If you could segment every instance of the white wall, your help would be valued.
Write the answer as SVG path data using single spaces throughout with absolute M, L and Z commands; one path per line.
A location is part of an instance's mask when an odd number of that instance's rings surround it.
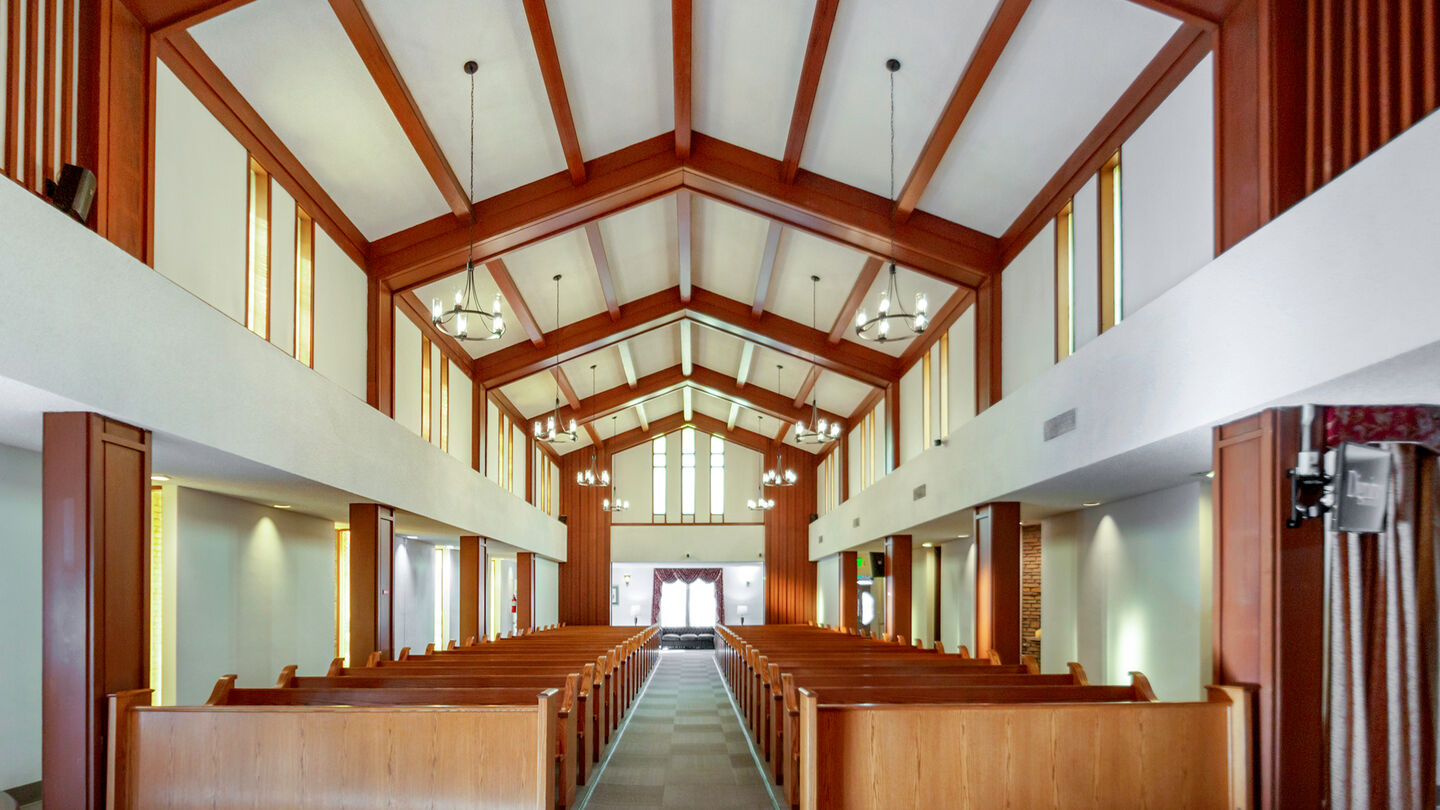
M 650 622 L 654 568 L 719 567 L 723 570 L 725 618 L 727 624 L 740 625 L 739 607 L 746 607 L 745 624 L 764 624 L 764 568 L 760 563 L 707 565 L 665 562 L 645 563 L 616 562 L 612 564 L 612 586 L 617 589 L 619 602 L 611 605 L 612 625 L 634 626 L 637 616 L 641 627 Z M 631 578 L 628 586 L 624 578 L 628 574 Z
M 421 418 L 421 333 L 418 327 L 398 310 L 395 314 L 394 341 L 394 417 L 397 422 L 420 436 Z
M 425 541 L 396 536 L 393 561 L 394 595 L 392 624 L 396 656 L 404 647 L 409 647 L 412 653 L 422 653 L 428 644 L 435 641 L 435 615 L 436 601 L 434 545 Z
M 838 625 L 840 605 L 839 579 L 840 575 L 840 558 L 838 554 L 833 554 L 817 560 L 817 604 L 816 615 L 819 622 L 833 627 Z
M 450 413 L 449 434 L 449 453 L 468 466 L 472 463 L 472 422 L 473 383 L 455 363 L 447 360 L 450 364 L 449 379 Z
M 902 464 L 923 452 L 928 447 L 929 441 L 923 429 L 923 384 L 924 364 L 923 360 L 914 364 L 900 379 L 900 436 L 901 448 L 900 457 Z M 932 380 L 932 384 L 938 384 L 938 380 Z
M 846 434 L 846 451 L 850 460 L 848 464 L 848 493 L 852 498 L 861 492 L 863 480 L 862 476 L 863 452 L 863 427 L 858 418 L 855 424 L 850 426 Z
M 1054 253 L 1055 226 L 1052 219 L 1031 241 L 1002 272 L 1002 395 L 1007 397 L 1054 364 L 1054 328 L 1055 324 Z
M 486 404 L 486 421 L 487 429 L 485 447 L 485 463 L 482 469 L 486 477 L 494 482 L 499 482 L 499 462 L 500 444 L 503 438 L 499 433 L 499 422 L 500 412 L 496 405 L 487 399 Z M 417 346 L 416 350 L 417 356 L 419 351 Z
M 934 624 L 934 605 L 938 596 L 935 586 L 935 560 L 932 548 L 917 547 L 913 549 L 911 591 L 911 629 L 910 640 L 919 639 L 928 647 L 932 646 L 935 639 Z
M 42 572 L 42 491 L 40 454 L 0 444 L 0 512 L 5 513 L 7 526 L 4 540 L 0 542 L 0 617 L 0 648 L 6 651 L 4 686 L 0 691 L 0 788 L 26 784 L 41 780 Z
M 314 369 L 363 400 L 366 395 L 367 375 L 366 362 L 367 340 L 367 279 L 363 269 L 357 266 L 320 227 L 315 228 L 314 348 Z
M 941 639 L 948 653 L 956 653 L 961 645 L 965 645 L 973 654 L 975 650 L 974 637 L 974 602 L 976 551 L 973 539 L 954 539 L 941 545 L 941 564 L 942 590 L 940 595 L 941 605 Z
M 1074 252 L 1074 322 L 1075 345 L 1077 350 L 1098 335 L 1099 327 L 1099 181 L 1097 176 L 1092 176 L 1073 198 Z
M 1214 189 L 1213 56 L 1207 56 L 1121 147 L 1122 201 L 1122 305 L 1126 318 L 1214 258 Z
M 559 596 L 558 573 L 558 565 L 555 561 L 537 557 L 535 561 L 534 578 L 534 622 L 537 627 L 558 623 L 558 602 Z
M 745 562 L 759 559 L 764 547 L 764 525 L 716 525 L 675 523 L 648 525 L 621 524 L 611 526 L 611 559 L 615 562 L 673 561 L 690 562 Z
M 630 509 L 618 518 L 625 523 L 650 522 L 652 514 L 652 445 L 648 442 L 619 452 L 611 458 L 611 471 L 618 497 L 630 501 Z M 761 463 L 760 454 L 728 440 L 725 444 L 725 486 L 723 523 L 749 523 L 762 521 L 762 515 L 749 509 L 745 501 L 756 497 Z M 681 520 L 681 479 L 682 441 L 680 432 L 676 431 L 666 436 L 666 495 L 668 520 L 677 523 Z M 696 524 L 710 523 L 710 434 L 696 430 Z M 722 522 L 718 515 L 713 522 Z
M 948 374 L 950 387 L 949 398 L 949 428 L 953 432 L 975 416 L 975 311 L 971 306 L 955 320 L 949 331 L 948 350 L 949 369 Z
M 1213 546 L 1209 481 L 1200 481 L 1083 510 L 1073 520 L 1045 520 L 1042 531 L 1042 651 L 1046 671 L 1063 671 L 1070 633 L 1075 637 L 1075 657 L 1084 667 L 1092 683 L 1126 683 L 1130 671 L 1143 671 L 1162 700 L 1199 700 L 1212 677 L 1211 628 Z M 1049 648 L 1052 638 L 1058 646 L 1053 657 Z M 1073 601 L 1066 603 L 1066 591 L 1073 589 Z
M 175 549 L 177 564 L 175 686 L 179 704 L 202 704 L 222 674 L 238 674 L 238 686 L 271 686 L 283 665 L 298 664 L 301 674 L 323 674 L 334 654 L 334 523 L 320 519 L 184 487 L 176 489 L 175 536 L 164 540 Z

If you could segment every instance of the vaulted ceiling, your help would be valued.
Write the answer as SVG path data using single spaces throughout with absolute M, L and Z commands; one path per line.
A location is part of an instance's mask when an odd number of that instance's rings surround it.
M 216 92 L 276 154 L 321 210 L 316 218 L 382 282 L 424 303 L 453 296 L 469 247 L 485 267 L 476 279 L 483 299 L 502 294 L 509 328 L 502 340 L 467 344 L 479 378 L 530 419 L 559 402 L 566 414 L 623 432 L 679 413 L 704 415 L 736 427 L 769 433 L 807 412 L 807 397 L 832 418 L 847 419 L 910 361 L 915 342 L 857 343 L 848 325 L 863 300 L 871 309 L 886 278 L 882 260 L 895 256 L 903 293 L 925 292 L 936 315 L 958 314 L 1043 215 L 1048 196 L 1116 108 L 1206 36 L 1204 13 L 1153 0 L 518 0 L 228 0 L 218 3 L 148 0 L 167 9 L 160 53 L 184 81 Z M 890 249 L 889 57 L 904 63 L 894 78 L 897 220 Z M 473 142 L 464 61 L 478 60 Z M 478 219 L 473 244 L 465 221 L 471 204 Z

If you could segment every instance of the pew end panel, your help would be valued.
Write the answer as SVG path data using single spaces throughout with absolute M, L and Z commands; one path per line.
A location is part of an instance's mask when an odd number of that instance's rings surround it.
M 285 688 L 293 685 L 296 678 L 298 667 L 293 664 L 283 667 L 277 679 L 276 688 Z

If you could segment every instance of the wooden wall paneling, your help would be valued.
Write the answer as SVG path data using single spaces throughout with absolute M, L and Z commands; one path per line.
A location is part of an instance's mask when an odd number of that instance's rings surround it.
M 815 460 L 811 453 L 789 445 L 778 444 L 779 465 L 796 471 L 798 479 L 794 486 L 771 490 L 769 496 L 776 500 L 775 508 L 764 513 L 765 543 L 764 547 L 766 623 L 804 623 L 815 619 L 816 565 L 809 558 L 808 527 L 816 506 Z M 765 457 L 774 457 L 777 451 L 772 448 Z
M 148 687 L 148 629 L 151 433 L 92 413 L 45 413 L 43 420 L 42 561 L 42 765 L 45 801 L 55 807 L 103 807 L 105 786 L 106 694 Z
M 560 458 L 559 488 L 561 512 L 566 521 L 567 537 L 567 560 L 560 565 L 561 621 L 573 624 L 606 625 L 610 623 L 610 588 L 611 570 L 610 541 L 610 514 L 601 510 L 601 500 L 608 495 L 604 488 L 578 486 L 575 482 L 577 473 L 588 464 L 588 453 L 572 452 Z M 647 614 L 642 619 L 646 624 L 650 620 Z
M 975 343 L 976 413 L 982 412 L 1000 400 L 1003 392 L 1002 383 L 1002 287 L 998 278 L 981 286 L 976 292 L 976 339 Z
M 382 280 L 372 277 L 367 280 L 367 403 L 387 416 L 394 417 L 394 327 L 395 297 L 389 286 Z
M 371 503 L 352 503 L 349 508 L 351 553 L 350 560 L 351 650 L 349 659 L 353 662 L 365 661 L 372 652 L 380 651 L 393 654 L 393 597 L 394 510 L 389 507 Z
M 459 609 L 458 638 L 461 643 L 473 636 L 478 639 L 483 633 L 482 617 L 485 606 L 485 576 L 483 539 L 478 536 L 460 536 L 459 541 Z
M 44 0 L 44 64 L 42 73 L 44 90 L 42 110 L 41 165 L 41 179 L 56 179 L 55 143 L 57 88 L 56 57 L 55 53 L 58 44 L 56 35 L 57 29 L 58 0 Z
M 910 638 L 912 629 L 911 612 L 913 577 L 912 537 L 908 535 L 896 535 L 885 538 L 885 595 L 886 605 L 885 616 L 886 634 Z
M 13 1 L 7 2 L 6 89 L 3 128 L 5 153 L 2 161 L 6 175 L 23 184 L 23 176 L 16 156 L 19 145 L 20 121 L 19 91 L 21 48 L 22 39 L 16 33 L 22 29 L 22 3 Z
M 79 70 L 77 162 L 95 172 L 97 183 L 91 221 L 96 232 L 143 262 L 148 257 L 149 226 L 146 220 L 152 174 L 148 163 L 150 112 L 150 54 L 146 29 L 120 0 L 102 0 L 80 4 L 78 26 Z
M 40 187 L 37 181 L 37 126 L 38 114 L 36 102 L 38 85 L 38 53 L 41 47 L 37 30 L 40 23 L 40 0 L 8 0 L 12 3 L 24 2 L 25 12 L 24 30 L 26 40 L 24 74 L 23 146 L 24 150 L 22 161 L 24 185 L 33 191 Z
M 857 574 L 858 552 L 852 551 L 839 552 L 839 585 L 838 626 L 846 630 L 858 628 L 858 589 Z
M 974 535 L 977 549 L 975 630 L 976 656 L 985 658 L 991 650 L 997 651 L 1006 664 L 1019 664 L 1021 643 L 1021 550 L 1020 504 L 1014 502 L 998 502 L 976 507 Z
M 534 626 L 534 599 L 535 560 L 536 556 L 534 552 L 516 552 L 516 591 L 517 613 L 516 626 L 518 630 L 531 630 Z
M 1273 409 L 1218 427 L 1214 434 L 1215 587 L 1213 624 L 1215 679 L 1220 684 L 1257 685 L 1258 738 L 1257 742 L 1259 807 L 1320 806 L 1325 793 L 1325 736 L 1322 724 L 1324 653 L 1323 622 L 1325 581 L 1322 522 L 1309 520 L 1299 529 L 1287 529 L 1284 524 L 1290 509 L 1288 468 L 1294 465 L 1300 439 L 1298 409 Z

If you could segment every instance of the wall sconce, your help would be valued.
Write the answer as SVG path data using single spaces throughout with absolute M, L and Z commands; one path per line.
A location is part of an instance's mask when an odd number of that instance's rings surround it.
M 624 585 L 625 583 L 627 589 L 630 584 L 631 579 L 631 575 L 627 573 L 623 575 Z

